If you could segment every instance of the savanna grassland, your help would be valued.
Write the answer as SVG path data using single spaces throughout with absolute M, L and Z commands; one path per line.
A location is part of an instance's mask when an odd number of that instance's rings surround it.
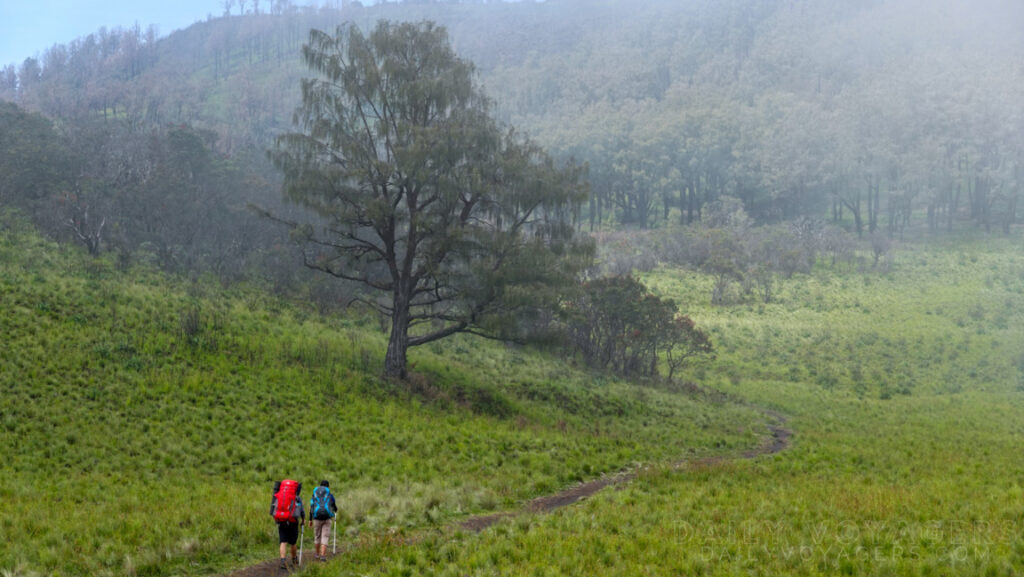
M 786 413 L 795 436 L 788 451 L 755 459 L 650 469 L 622 490 L 604 491 L 581 505 L 538 517 L 519 516 L 480 534 L 456 533 L 435 538 L 413 548 L 385 544 L 356 552 L 314 574 L 336 575 L 1019 575 L 1024 569 L 1024 467 L 1019 456 L 1024 434 L 1024 322 L 1024 269 L 1020 241 L 1000 239 L 927 247 L 906 244 L 898 249 L 890 272 L 823 268 L 779 282 L 776 301 L 710 308 L 711 281 L 684 271 L 660 269 L 644 277 L 656 293 L 676 298 L 695 319 L 713 332 L 719 353 L 715 364 L 688 375 L 696 381 Z
M 479 513 L 501 511 L 584 480 L 644 465 L 701 456 L 738 454 L 758 444 L 766 433 L 764 416 L 752 407 L 589 375 L 535 351 L 460 338 L 414 352 L 411 383 L 395 384 L 379 380 L 385 339 L 376 320 L 355 311 L 348 317 L 323 317 L 300 305 L 268 297 L 257 287 L 223 289 L 216 281 L 176 279 L 141 264 L 121 271 L 113 258 L 99 258 L 44 240 L 19 218 L 0 217 L 0 375 L 0 569 L 7 575 L 209 575 L 275 556 L 277 534 L 268 512 L 272 481 L 287 476 L 310 486 L 330 478 L 342 511 L 344 542 L 416 533 Z

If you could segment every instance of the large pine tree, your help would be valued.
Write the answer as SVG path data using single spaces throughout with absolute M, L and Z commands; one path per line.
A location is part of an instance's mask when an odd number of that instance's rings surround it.
M 498 125 L 490 116 L 490 104 L 475 81 L 473 65 L 454 54 L 445 30 L 431 23 L 401 24 L 382 22 L 367 36 L 356 27 L 339 27 L 333 35 L 314 30 L 303 51 L 304 61 L 319 76 L 302 82 L 302 103 L 295 116 L 299 131 L 282 136 L 272 156 L 285 175 L 286 196 L 322 216 L 322 227 L 296 226 L 307 266 L 372 288 L 366 301 L 391 318 L 391 332 L 384 368 L 388 377 L 406 377 L 407 349 L 462 332 L 502 338 L 521 332 L 528 311 L 537 311 L 556 288 L 571 280 L 588 253 L 574 240 L 570 217 L 584 196 L 577 168 L 557 168 L 541 149 Z

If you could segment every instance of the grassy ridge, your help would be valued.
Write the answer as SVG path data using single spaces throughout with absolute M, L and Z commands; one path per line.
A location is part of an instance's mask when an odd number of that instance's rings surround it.
M 807 575 L 1019 575 L 1024 569 L 1024 469 L 1018 450 L 1024 440 L 1024 395 L 1020 390 L 1024 336 L 1024 282 L 1018 241 L 994 241 L 950 247 L 902 248 L 893 274 L 821 271 L 783 282 L 777 303 L 722 309 L 709 307 L 710 281 L 666 269 L 646 278 L 658 292 L 680 300 L 700 325 L 713 328 L 720 354 L 714 366 L 702 372 L 703 382 L 785 412 L 796 435 L 791 449 L 775 456 L 708 467 L 651 471 L 621 491 L 605 491 L 584 504 L 549 515 L 517 518 L 480 535 L 458 534 L 411 548 L 379 544 L 312 574 L 333 575 Z
M 473 512 L 500 510 L 537 495 L 640 462 L 660 462 L 688 455 L 736 452 L 757 443 L 763 419 L 753 410 L 586 375 L 532 352 L 459 338 L 415 353 L 413 390 L 376 379 L 384 340 L 373 321 L 357 317 L 322 318 L 249 289 L 226 291 L 208 283 L 175 280 L 142 268 L 127 272 L 41 240 L 12 217 L 0 218 L 0 391 L 0 503 L 0 535 L 0 569 L 14 574 L 107 575 L 206 574 L 273 556 L 276 537 L 267 510 L 271 481 L 288 476 L 309 484 L 328 477 L 339 497 L 349 538 L 427 528 Z

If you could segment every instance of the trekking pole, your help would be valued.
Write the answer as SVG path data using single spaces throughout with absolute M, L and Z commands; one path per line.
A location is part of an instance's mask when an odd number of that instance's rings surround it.
M 299 565 L 302 566 L 302 561 L 304 542 L 304 533 L 305 521 L 301 522 L 302 527 L 301 530 L 299 558 Z
M 336 555 L 337 549 L 336 540 L 337 542 L 337 528 L 336 523 L 332 522 L 333 544 L 333 555 Z

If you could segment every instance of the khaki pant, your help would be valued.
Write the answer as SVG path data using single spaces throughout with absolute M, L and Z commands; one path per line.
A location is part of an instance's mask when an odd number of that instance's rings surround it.
M 332 527 L 332 520 L 328 519 L 328 520 L 313 520 L 314 538 L 314 545 L 328 545 L 330 539 Z

